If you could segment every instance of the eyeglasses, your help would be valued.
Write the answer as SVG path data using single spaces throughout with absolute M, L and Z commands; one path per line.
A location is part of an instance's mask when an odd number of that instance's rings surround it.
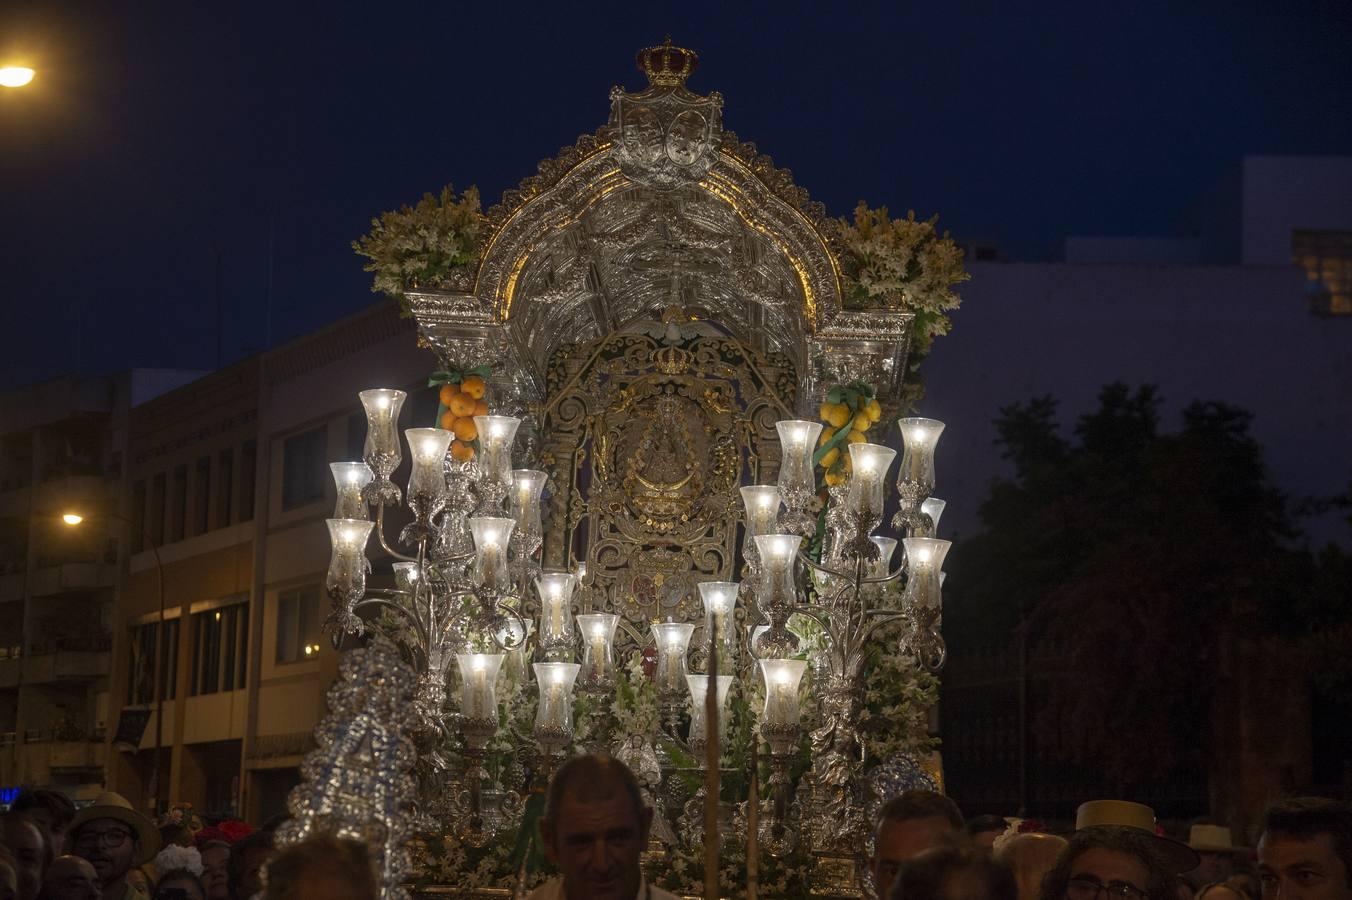
M 121 829 L 110 829 L 105 831 L 98 832 L 86 830 L 79 833 L 75 840 L 75 845 L 82 848 L 92 848 L 100 845 L 109 849 L 115 849 L 121 847 L 131 835 L 129 831 Z
M 1067 900 L 1098 900 L 1100 894 L 1105 894 L 1109 900 L 1147 900 L 1147 895 L 1145 891 L 1127 882 L 1114 881 L 1104 884 L 1093 877 L 1072 877 L 1067 884 L 1066 896 Z

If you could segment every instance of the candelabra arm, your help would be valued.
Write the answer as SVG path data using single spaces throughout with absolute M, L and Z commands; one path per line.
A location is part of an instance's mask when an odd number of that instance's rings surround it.
M 492 636 L 495 644 L 505 651 L 514 651 L 521 648 L 527 641 L 527 626 L 524 616 L 512 606 L 504 605 L 498 605 L 498 611 L 515 618 L 520 627 L 521 639 L 514 643 L 499 640 L 498 631 L 494 631 Z
M 377 508 L 375 530 L 380 546 L 389 554 L 401 562 L 419 562 L 418 558 L 402 554 L 390 547 L 385 537 L 384 526 L 385 506 L 380 504 Z
M 848 573 L 839 571 L 823 565 L 813 560 L 806 553 L 799 551 L 797 555 L 799 559 L 815 570 L 834 577 L 847 580 L 853 580 L 853 576 Z
M 903 562 L 897 569 L 886 576 L 878 577 L 866 577 L 861 581 L 865 584 L 882 584 L 889 583 L 898 579 L 906 573 L 908 567 Z
M 426 643 L 428 635 L 425 627 L 415 614 L 403 606 L 391 600 L 378 597 L 367 597 L 354 605 L 353 612 L 367 608 L 379 608 L 392 610 L 404 617 L 418 632 L 420 639 Z

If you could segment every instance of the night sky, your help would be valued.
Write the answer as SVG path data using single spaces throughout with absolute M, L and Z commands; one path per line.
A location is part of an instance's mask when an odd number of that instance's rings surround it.
M 961 239 L 992 241 L 1015 259 L 1054 259 L 1067 234 L 1164 235 L 1185 233 L 1199 197 L 1244 154 L 1351 154 L 1352 144 L 1352 11 L 1337 3 L 1189 3 L 890 4 L 678 4 L 368 3 L 0 3 L 0 60 L 39 69 L 27 90 L 0 90 L 0 193 L 5 349 L 0 386 L 135 366 L 215 367 L 218 265 L 224 363 L 315 328 L 376 300 L 349 244 L 375 214 L 450 183 L 479 185 L 488 204 L 535 169 L 535 163 L 605 121 L 611 84 L 642 87 L 633 52 L 670 36 L 702 56 L 691 89 L 724 93 L 724 126 L 757 143 L 835 214 L 846 214 L 858 199 L 940 218 Z

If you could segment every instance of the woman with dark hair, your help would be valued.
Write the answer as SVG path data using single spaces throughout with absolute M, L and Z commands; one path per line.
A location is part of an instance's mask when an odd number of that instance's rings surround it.
M 1043 882 L 1041 900 L 1176 900 L 1179 880 L 1175 869 L 1159 845 L 1160 839 L 1136 827 L 1089 827 L 1074 834 Z

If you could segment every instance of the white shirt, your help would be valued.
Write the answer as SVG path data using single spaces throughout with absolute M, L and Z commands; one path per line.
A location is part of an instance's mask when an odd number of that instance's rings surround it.
M 544 883 L 527 896 L 527 900 L 564 900 L 563 879 L 561 875 Z M 642 879 L 635 900 L 678 900 L 676 895 L 656 887 L 647 886 L 646 879 Z

